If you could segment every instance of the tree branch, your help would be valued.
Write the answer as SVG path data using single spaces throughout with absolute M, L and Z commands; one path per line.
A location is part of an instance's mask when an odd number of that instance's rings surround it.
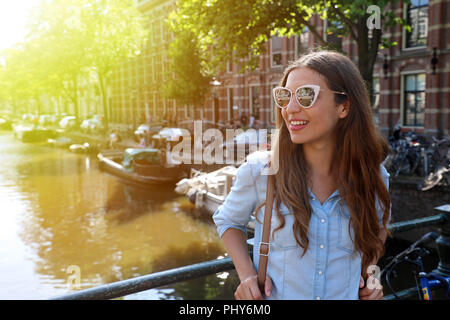
M 315 26 L 304 19 L 303 17 L 299 16 L 298 17 L 298 21 L 303 24 L 307 26 L 309 30 L 323 46 L 327 44 L 323 37 L 318 32 Z
M 357 25 L 344 15 L 342 11 L 338 10 L 334 5 L 331 5 L 332 10 L 337 14 L 348 27 L 351 35 L 354 40 L 357 41 L 358 41 L 358 36 L 354 29 L 355 27 L 356 29 Z

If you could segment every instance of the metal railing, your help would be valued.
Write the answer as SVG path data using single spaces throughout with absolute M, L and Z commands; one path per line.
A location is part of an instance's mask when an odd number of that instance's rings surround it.
M 138 277 L 99 286 L 79 291 L 54 298 L 52 300 L 102 300 L 118 298 L 127 295 L 178 282 L 189 280 L 200 277 L 234 269 L 231 258 L 223 258 L 195 264 Z
M 52 300 L 101 300 L 117 298 L 174 283 L 193 279 L 235 269 L 231 259 L 229 258 L 218 259 L 177 268 L 142 276 L 99 286 L 52 298 Z M 449 223 L 449 213 L 423 218 L 389 224 L 387 229 L 393 234 L 403 232 L 422 227 L 437 226 L 441 226 Z M 400 292 L 396 294 L 402 297 L 410 297 L 418 292 L 414 287 Z M 391 295 L 385 297 L 386 300 L 390 300 L 394 297 Z

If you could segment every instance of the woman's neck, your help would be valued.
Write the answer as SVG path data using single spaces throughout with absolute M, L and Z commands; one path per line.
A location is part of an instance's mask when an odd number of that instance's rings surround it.
M 318 177 L 333 177 L 332 164 L 334 152 L 334 144 L 327 142 L 317 142 L 319 143 L 308 144 L 304 144 L 303 147 L 304 156 L 311 175 Z
M 336 183 L 336 177 L 335 172 L 332 171 L 332 164 L 334 152 L 334 145 L 316 143 L 313 145 L 303 145 L 304 155 L 308 168 L 308 173 L 307 182 L 309 187 L 315 198 L 319 200 L 322 205 L 337 188 Z

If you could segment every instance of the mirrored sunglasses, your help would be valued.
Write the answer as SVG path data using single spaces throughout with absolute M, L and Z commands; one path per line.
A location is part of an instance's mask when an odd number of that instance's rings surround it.
M 298 104 L 303 108 L 308 108 L 312 107 L 318 96 L 320 91 L 327 89 L 322 89 L 317 85 L 305 85 L 300 87 L 295 90 L 295 97 Z M 273 89 L 273 97 L 275 102 L 277 106 L 283 109 L 287 107 L 291 100 L 293 93 L 291 89 L 284 87 L 277 87 Z M 342 95 L 347 95 L 343 92 L 328 90 L 334 93 Z

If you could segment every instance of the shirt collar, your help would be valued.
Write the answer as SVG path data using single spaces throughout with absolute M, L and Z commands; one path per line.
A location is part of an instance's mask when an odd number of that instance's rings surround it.
M 331 199 L 335 197 L 340 195 L 338 189 L 336 189 L 328 198 L 328 199 L 326 200 Z M 315 195 L 312 192 L 308 186 L 308 191 L 310 199 L 316 199 Z

